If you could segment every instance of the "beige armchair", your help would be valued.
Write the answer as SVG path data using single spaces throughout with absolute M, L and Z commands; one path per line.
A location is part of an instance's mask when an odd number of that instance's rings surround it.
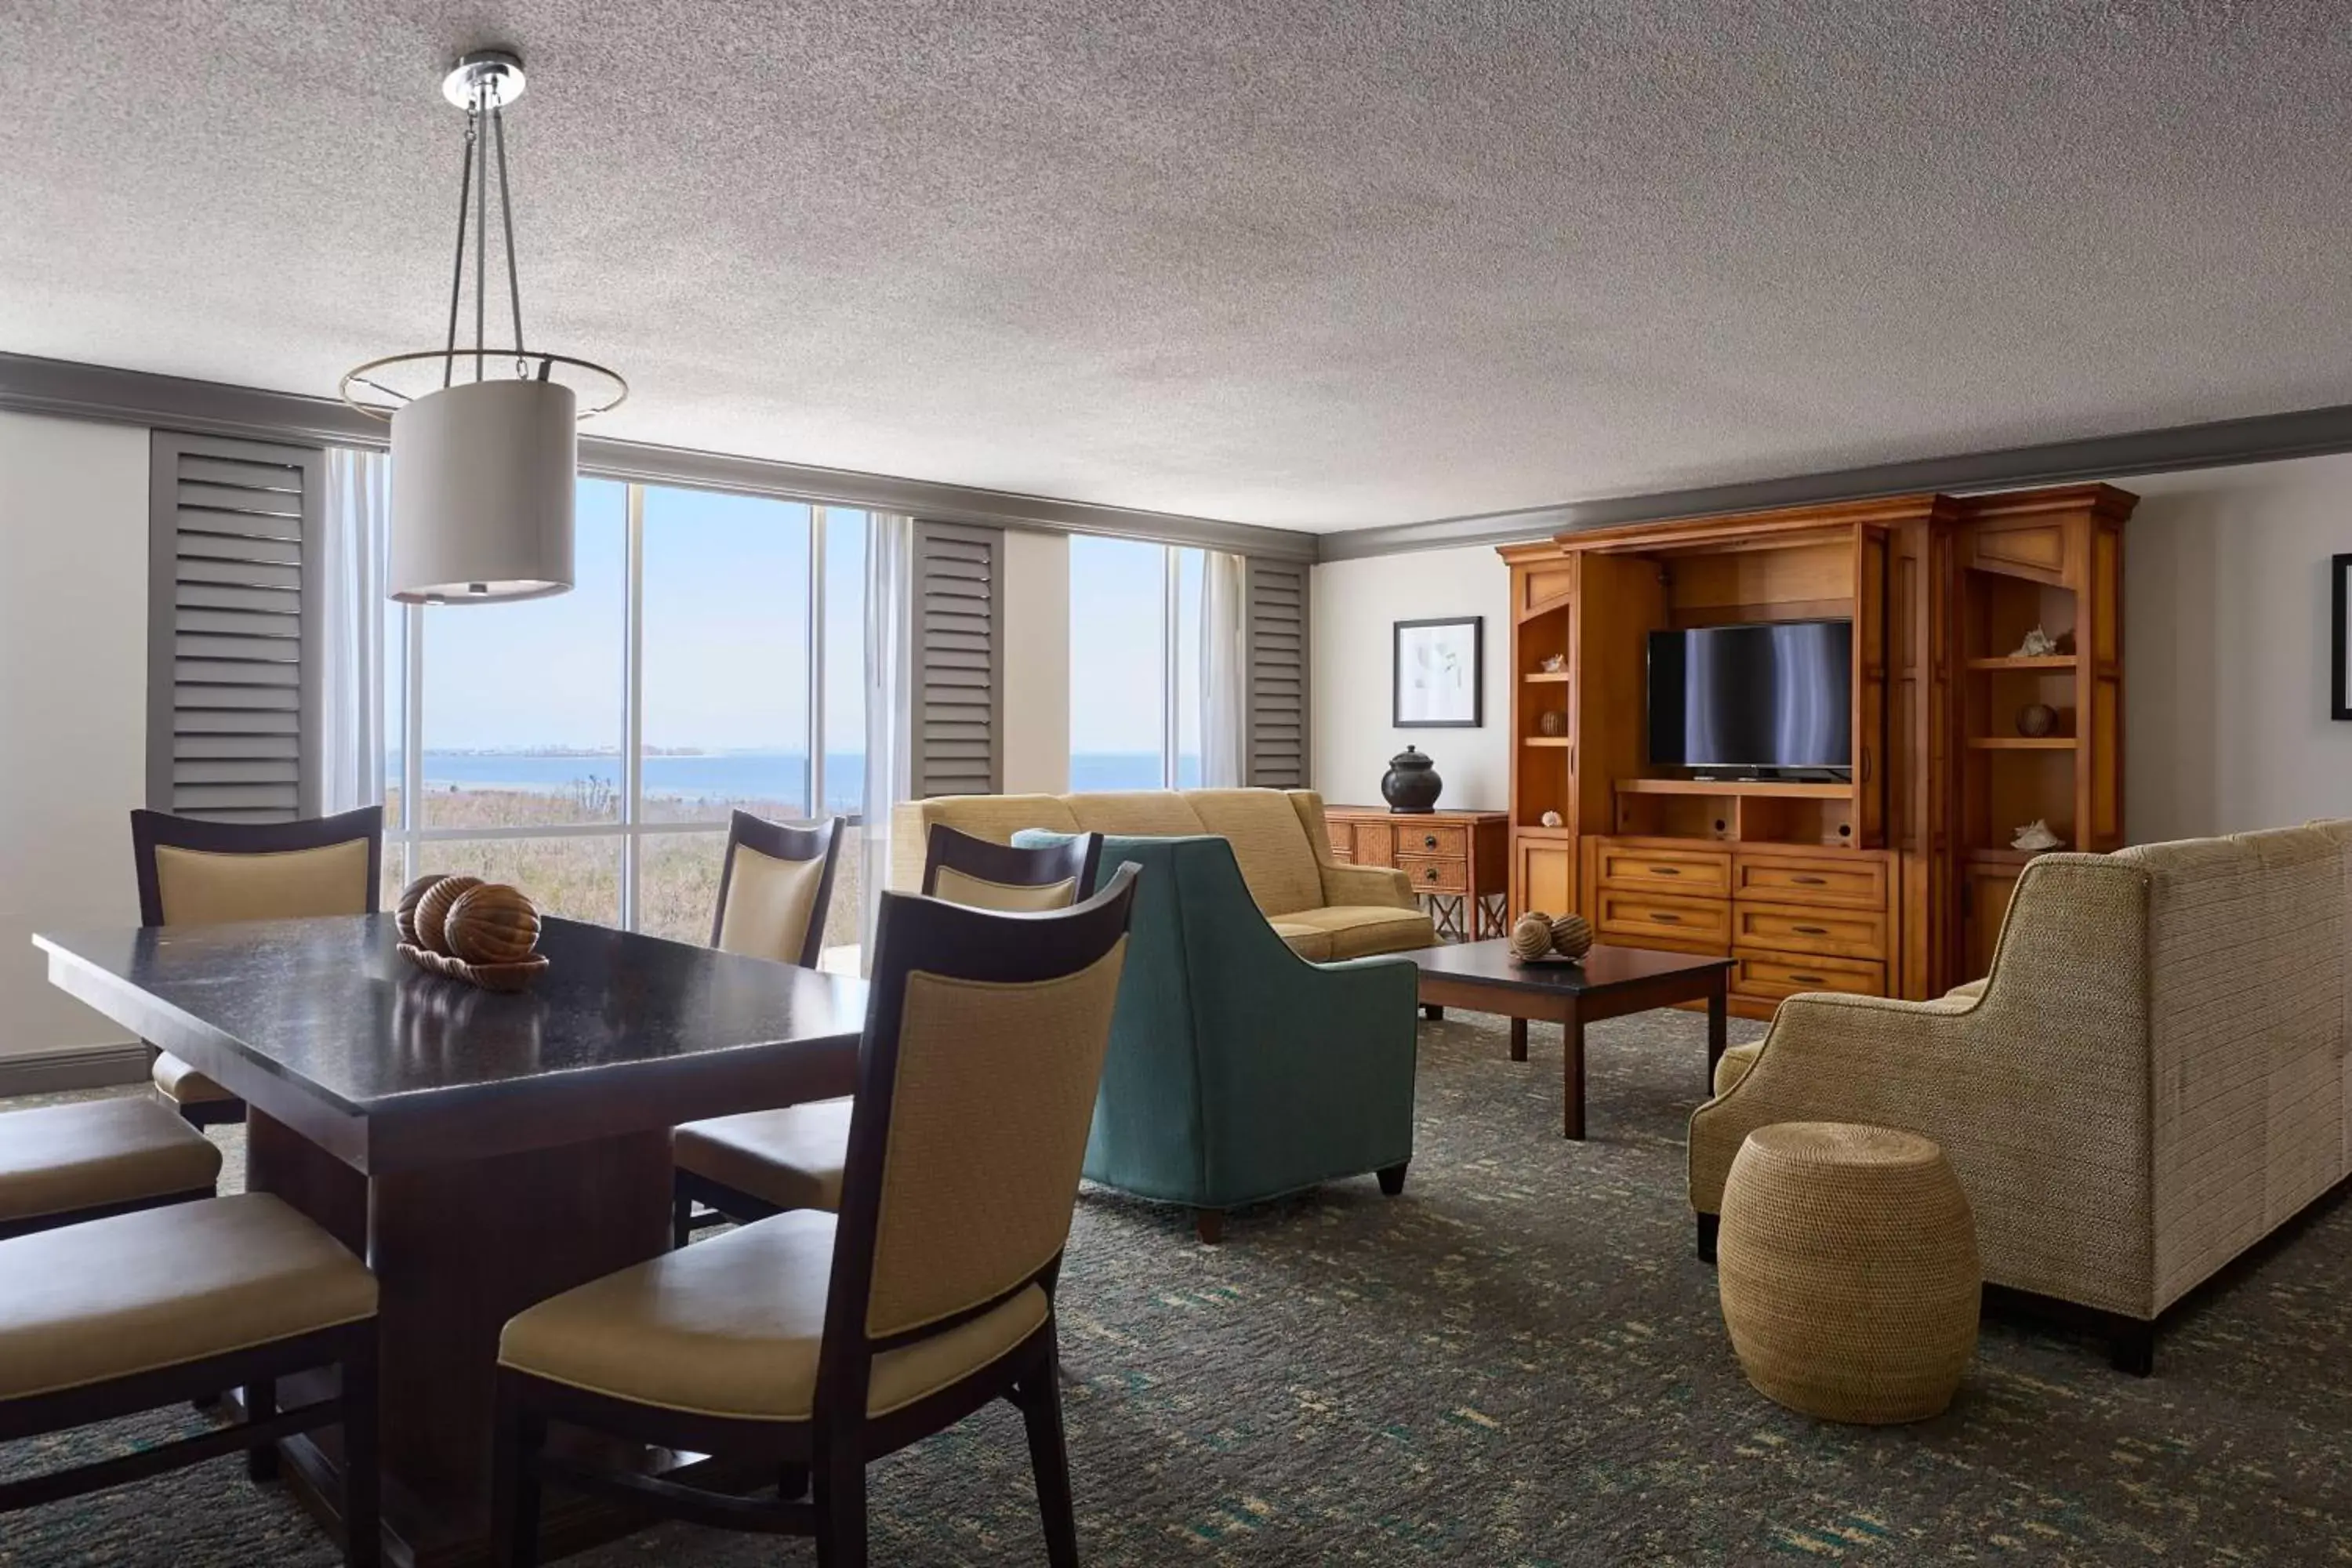
M 2344 1177 L 2352 1127 L 2345 1085 L 2352 984 L 2346 949 L 2352 916 L 2352 822 L 2137 847 L 2109 856 L 2048 854 L 2025 868 L 1986 981 L 1930 1003 L 1807 994 L 1784 1001 L 1762 1046 L 1726 1060 L 1716 1096 L 1690 1119 L 1688 1191 L 1707 1257 L 1727 1171 L 1748 1132 L 1773 1122 L 1826 1119 L 1920 1131 L 1942 1145 L 1973 1206 L 1987 1281 L 2102 1313 L 2122 1367 L 2147 1370 L 2156 1321 L 2173 1303 Z

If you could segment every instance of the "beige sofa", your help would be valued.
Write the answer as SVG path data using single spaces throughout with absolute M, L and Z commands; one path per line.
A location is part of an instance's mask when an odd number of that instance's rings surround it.
M 1260 788 L 1045 795 L 944 796 L 899 804 L 893 812 L 890 887 L 903 891 L 919 889 L 928 829 L 935 822 L 1001 844 L 1024 828 L 1135 837 L 1215 836 L 1228 839 L 1254 901 L 1293 950 L 1312 962 L 1345 959 L 1434 945 L 1432 920 L 1417 907 L 1405 875 L 1394 869 L 1339 865 L 1332 860 L 1322 801 L 1315 792 Z
M 1837 1120 L 1913 1129 L 1941 1143 L 1970 1198 L 1987 1281 L 2096 1310 L 2115 1337 L 2117 1364 L 2147 1371 L 2156 1318 L 2352 1171 L 2352 821 L 2302 827 L 2135 847 L 2111 855 L 2048 854 L 2025 868 L 1986 979 L 1932 1003 L 1804 994 L 1783 1002 L 1762 1045 L 1727 1053 L 1716 1096 L 1690 1119 L 1689 1194 L 1707 1251 L 1730 1163 L 1749 1131 L 1780 1121 Z

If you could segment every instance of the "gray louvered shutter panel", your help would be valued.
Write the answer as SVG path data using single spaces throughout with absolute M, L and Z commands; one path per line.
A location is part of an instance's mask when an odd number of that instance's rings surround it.
M 325 456 L 319 449 L 160 431 L 152 435 L 148 798 L 153 808 L 215 820 L 274 823 L 317 814 L 320 668 L 317 610 Z
M 1245 562 L 1246 689 L 1244 783 L 1253 786 L 1297 789 L 1308 788 L 1308 566 L 1302 563 L 1251 558 Z
M 911 637 L 915 664 L 911 783 L 913 798 L 1001 792 L 1003 773 L 1003 537 L 1002 530 L 919 521 L 914 523 Z

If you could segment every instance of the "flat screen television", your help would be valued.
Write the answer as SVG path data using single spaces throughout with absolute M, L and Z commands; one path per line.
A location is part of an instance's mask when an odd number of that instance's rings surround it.
M 1852 621 L 1842 619 L 1738 625 L 1650 633 L 1648 651 L 1648 759 L 1654 765 L 1709 769 L 1852 769 L 1853 760 L 1851 671 Z

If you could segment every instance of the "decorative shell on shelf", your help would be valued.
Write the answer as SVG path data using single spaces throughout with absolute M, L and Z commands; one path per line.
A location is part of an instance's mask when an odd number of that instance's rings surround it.
M 1565 654 L 1555 653 L 1545 657 L 1539 662 L 1539 667 L 1542 672 L 1555 674 L 1564 672 L 1567 668 L 1567 658 Z
M 395 923 L 401 942 L 413 945 L 420 945 L 416 925 L 417 909 L 425 894 L 445 878 L 445 873 L 431 873 L 420 877 L 409 883 L 399 895 L 395 907 Z
M 485 883 L 462 891 L 446 912 L 443 928 L 449 953 L 472 964 L 509 964 L 527 960 L 535 951 L 541 930 L 541 916 L 531 899 L 511 885 Z
M 2011 842 L 2012 848 L 2027 851 L 2041 851 L 2059 848 L 2063 842 L 2050 827 L 2045 819 L 2036 819 L 2018 830 Z
M 2042 626 L 2038 624 L 2027 633 L 2011 658 L 2041 658 L 2052 656 L 2061 652 L 2058 640 L 2049 636 Z
M 1563 819 L 1560 813 L 1556 810 L 1547 810 L 1542 813 L 1539 820 L 1541 826 L 1549 828 L 1556 828 L 1563 826 Z
M 1553 941 L 1553 930 L 1549 918 L 1540 912 L 1532 911 L 1522 916 L 1514 925 L 1509 938 L 1514 955 L 1524 961 L 1540 959 L 1550 952 Z
M 415 944 L 428 952 L 447 956 L 450 952 L 445 928 L 446 918 L 459 897 L 472 889 L 483 885 L 480 878 L 459 875 L 441 878 L 420 894 L 414 915 Z
M 1588 920 L 1580 914 L 1570 912 L 1550 920 L 1550 938 L 1552 951 L 1563 958 L 1580 959 L 1591 949 L 1594 941 L 1592 929 Z

